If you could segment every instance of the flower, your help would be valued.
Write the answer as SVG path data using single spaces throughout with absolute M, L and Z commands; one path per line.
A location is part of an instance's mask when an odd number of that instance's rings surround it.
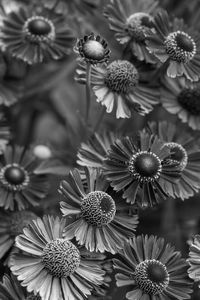
M 195 281 L 196 283 L 197 281 L 200 288 L 200 285 L 200 248 L 200 235 L 196 234 L 198 235 L 195 235 L 192 243 L 190 246 L 189 256 L 188 260 L 187 260 L 190 266 L 190 267 L 188 270 L 189 277 Z
M 0 158 L 0 207 L 4 207 L 6 209 L 14 210 L 15 202 L 18 209 L 23 210 L 29 206 L 30 204 L 34 206 L 38 205 L 38 201 L 46 196 L 49 188 L 48 179 L 46 174 L 39 175 L 35 173 L 37 168 L 39 165 L 36 160 L 34 156 L 28 151 L 24 152 L 23 148 L 19 146 L 9 146 L 4 149 L 3 154 Z
M 135 0 L 134 2 L 131 0 L 125 0 L 121 3 L 120 0 L 113 0 L 106 6 L 105 11 L 105 15 L 108 19 L 110 29 L 115 32 L 115 36 L 118 42 L 122 44 L 127 44 L 129 43 L 133 53 L 139 60 L 151 63 L 155 63 L 156 61 L 152 54 L 151 55 L 146 47 L 146 40 L 145 36 L 148 29 L 153 30 L 154 26 L 154 16 L 158 8 L 158 1 L 152 0 Z
M 113 253 L 117 253 L 118 249 L 123 247 L 124 241 L 133 236 L 138 220 L 137 215 L 132 216 L 128 216 L 127 211 L 123 212 L 123 207 L 116 202 L 107 192 L 108 185 L 103 178 L 103 176 L 96 169 L 86 168 L 85 171 L 85 177 L 81 181 L 81 176 L 78 170 L 71 171 L 66 181 L 62 181 L 60 185 L 60 192 L 65 196 L 66 200 L 61 202 L 61 210 L 64 216 L 74 216 L 75 220 L 70 223 L 65 229 L 65 236 L 70 239 L 75 237 L 79 244 L 85 246 L 90 251 L 98 251 L 102 252 L 107 251 Z
M 140 80 L 140 76 L 139 72 L 133 64 L 126 60 L 116 60 L 106 65 L 96 68 L 92 67 L 91 74 L 91 83 L 93 87 L 93 90 L 98 102 L 105 106 L 107 113 L 111 113 L 116 106 L 116 118 L 131 118 L 131 112 L 134 111 L 142 115 L 149 113 L 153 109 L 153 105 L 157 104 L 159 100 L 159 92 L 157 88 L 148 85 L 144 83 Z M 76 80 L 81 83 L 86 83 L 86 68 L 84 64 L 80 64 L 77 73 Z
M 70 241 L 66 239 L 63 239 L 63 231 L 65 224 L 65 220 L 49 216 L 44 216 L 35 220 L 25 229 L 23 234 L 19 235 L 16 239 L 16 246 L 24 252 L 13 255 L 11 270 L 21 283 L 21 285 L 27 287 L 27 291 L 30 292 L 39 293 L 43 300 L 58 299 L 76 299 L 83 300 L 86 296 L 91 294 L 91 290 L 96 286 L 101 285 L 104 279 L 104 272 L 101 268 L 101 265 L 97 263 L 97 260 L 94 256 L 93 259 L 89 259 L 84 255 L 85 250 L 79 249 Z
M 101 36 L 97 35 L 95 37 L 94 33 L 89 34 L 91 35 L 87 35 L 80 39 L 78 39 L 77 43 L 74 49 L 75 51 L 84 61 L 93 65 L 95 65 L 99 63 L 103 63 L 103 62 L 107 63 L 109 59 L 111 51 L 108 49 L 108 45 L 106 41 Z
M 200 152 L 199 147 L 197 142 L 199 138 L 194 133 L 188 130 L 183 126 L 176 125 L 168 122 L 164 122 L 154 123 L 156 122 L 149 123 L 152 133 L 157 134 L 160 139 L 164 142 L 164 145 L 168 147 L 170 151 L 170 156 L 165 158 L 165 163 L 171 164 L 171 162 L 175 162 L 179 163 L 181 174 L 179 181 L 175 184 L 168 181 L 165 181 L 162 177 L 160 180 L 170 196 L 174 197 L 178 197 L 183 200 L 188 198 L 192 196 L 199 191 L 200 187 L 199 177 L 200 161 Z M 180 132 L 184 132 L 184 134 L 180 134 Z
M 2 33 L 1 39 L 4 51 L 9 51 L 11 55 L 20 59 L 21 59 L 29 64 L 34 64 L 49 60 L 50 59 L 60 59 L 68 55 L 72 47 L 73 37 L 71 30 L 67 24 L 64 16 L 54 13 L 50 10 L 44 9 L 39 12 L 33 9 L 23 7 L 18 11 L 14 11 L 7 15 L 4 19 L 3 25 L 1 29 Z
M 23 211 L 7 212 L 3 211 L 5 212 L 0 212 L 0 260 L 7 253 L 11 250 L 13 246 L 15 241 L 15 237 L 23 232 L 23 228 L 27 226 L 30 222 L 32 220 L 36 218 L 37 217 L 33 212 L 29 211 Z
M 168 15 L 166 11 L 160 11 L 154 18 L 155 23 L 156 33 L 149 31 L 146 37 L 146 41 L 149 51 L 155 55 L 161 62 L 169 64 L 167 70 L 167 74 L 169 77 L 173 77 L 185 75 L 189 80 L 194 81 L 198 81 L 200 72 L 200 44 L 197 33 L 191 28 L 187 28 L 182 21 L 184 20 L 174 19 L 172 26 L 171 25 Z
M 1 300 L 41 300 L 41 298 L 39 295 L 35 295 L 32 293 L 27 293 L 25 289 L 23 288 L 22 287 L 15 277 L 11 274 L 11 276 L 10 276 L 6 274 L 6 275 L 3 276 L 3 280 L 1 284 L 0 282 L 0 294 Z
M 98 133 L 94 133 L 94 134 L 87 142 L 83 142 L 80 147 L 77 156 L 78 158 L 77 163 L 82 166 L 94 167 L 98 168 L 102 168 L 103 162 L 110 148 L 111 144 L 113 144 L 119 135 L 119 134 L 109 131 L 105 131 L 100 134 Z
M 147 300 L 162 300 L 175 299 L 177 300 L 190 299 L 190 294 L 192 291 L 192 285 L 187 273 L 188 266 L 185 260 L 181 257 L 181 253 L 177 251 L 174 251 L 174 247 L 169 244 L 165 244 L 165 240 L 162 238 L 158 238 L 154 236 L 143 236 L 138 236 L 130 240 L 130 243 L 126 243 L 124 248 L 121 252 L 121 257 L 123 261 L 114 258 L 114 268 L 120 272 L 115 275 L 117 287 L 126 286 L 130 286 L 131 290 L 126 294 L 126 298 L 132 300 L 138 300 L 142 299 Z
M 182 122 L 187 123 L 192 129 L 196 130 L 200 130 L 200 106 L 199 102 L 200 96 L 200 81 L 196 82 L 191 82 L 182 78 L 176 78 L 174 79 L 170 78 L 166 78 L 161 87 L 161 102 L 163 106 L 169 113 L 176 114 Z
M 110 182 L 115 191 L 123 191 L 123 198 L 125 198 L 128 203 L 134 204 L 135 202 L 142 207 L 151 207 L 157 204 L 162 200 L 168 198 L 168 191 L 163 183 L 168 182 L 175 183 L 180 177 L 179 163 L 173 161 L 170 165 L 164 160 L 170 155 L 170 150 L 168 147 L 164 146 L 162 141 L 158 139 L 158 137 L 149 133 L 144 130 L 139 132 L 137 141 L 130 137 L 125 137 L 116 140 L 116 142 L 112 145 L 108 155 L 104 162 L 104 172 L 106 177 Z

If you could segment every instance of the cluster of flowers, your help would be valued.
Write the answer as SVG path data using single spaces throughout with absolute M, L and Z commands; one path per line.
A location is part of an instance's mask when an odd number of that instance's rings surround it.
M 74 43 L 75 27 L 73 18 L 77 11 L 81 15 L 98 7 L 98 1 L 86 0 L 69 1 L 65 0 L 21 1 L 15 0 L 6 5 L 3 0 L 0 5 L 0 39 L 2 71 L 0 81 L 0 104 L 2 108 L 0 119 L 0 257 L 7 270 L 0 284 L 0 300 L 64 300 L 107 299 L 111 274 L 114 269 L 116 286 L 129 288 L 125 298 L 132 300 L 150 300 L 189 299 L 193 290 L 193 281 L 200 282 L 200 236 L 196 235 L 191 243 L 188 258 L 184 259 L 179 252 L 162 238 L 152 235 L 138 235 L 136 231 L 139 223 L 138 213 L 142 210 L 154 207 L 170 197 L 185 200 L 197 194 L 200 190 L 199 172 L 200 168 L 200 139 L 196 130 L 200 130 L 200 44 L 198 35 L 193 28 L 187 28 L 182 19 L 170 18 L 156 0 L 111 0 L 104 8 L 104 16 L 117 41 L 124 46 L 122 57 L 110 61 L 111 52 L 105 39 L 97 34 L 91 33 L 80 38 Z M 75 80 L 86 86 L 86 110 L 85 123 L 88 129 L 92 95 L 102 106 L 102 112 L 92 133 L 88 130 L 87 140 L 82 143 L 78 149 L 76 165 L 60 183 L 58 191 L 62 197 L 59 208 L 61 216 L 45 214 L 39 216 L 34 208 L 40 205 L 49 192 L 50 183 L 49 174 L 56 173 L 58 162 L 49 148 L 42 145 L 33 146 L 16 144 L 4 114 L 19 100 L 24 85 L 15 74 L 10 82 L 8 58 L 22 68 L 21 80 L 31 70 L 31 66 L 66 58 L 73 48 L 78 57 Z M 105 112 L 113 113 L 116 118 L 130 119 L 136 114 L 143 116 L 150 113 L 160 103 L 169 113 L 176 114 L 182 122 L 149 121 L 135 134 L 120 131 L 98 130 Z

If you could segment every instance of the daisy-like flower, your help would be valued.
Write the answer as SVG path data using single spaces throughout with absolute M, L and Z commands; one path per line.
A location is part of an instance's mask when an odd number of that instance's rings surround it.
M 161 87 L 161 102 L 163 106 L 168 112 L 172 114 L 176 114 L 183 123 L 187 123 L 192 129 L 196 130 L 200 130 L 200 81 L 196 82 L 191 82 L 182 78 L 177 78 L 173 79 L 168 77 L 166 77 Z
M 193 282 L 198 282 L 200 288 L 200 235 L 196 234 L 198 235 L 195 235 L 192 243 L 190 246 L 189 256 L 188 260 L 190 267 L 188 270 L 189 277 L 195 281 Z
M 149 29 L 153 30 L 154 26 L 154 16 L 157 10 L 158 6 L 158 1 L 152 0 L 135 0 L 134 2 L 131 0 L 126 0 L 122 1 L 118 0 L 114 0 L 109 3 L 105 9 L 105 16 L 108 18 L 110 29 L 115 32 L 115 36 L 117 40 L 122 44 L 127 44 L 129 43 L 133 53 L 139 60 L 154 63 L 156 62 L 155 58 L 149 52 L 146 47 L 146 43 L 145 38 L 146 33 Z
M 98 35 L 94 35 L 94 33 L 89 34 L 91 35 L 87 35 L 80 39 L 79 38 L 76 45 L 74 48 L 75 52 L 79 55 L 81 59 L 90 64 L 95 65 L 99 63 L 103 63 L 103 62 L 107 63 L 110 57 L 110 49 L 108 49 L 108 45 L 106 41 L 102 37 Z
M 84 255 L 85 250 L 79 249 L 70 241 L 66 239 L 63 239 L 63 231 L 65 224 L 65 220 L 61 220 L 57 217 L 44 216 L 43 219 L 39 218 L 35 220 L 24 230 L 24 234 L 20 235 L 16 238 L 16 246 L 24 252 L 13 255 L 11 270 L 21 283 L 21 285 L 26 287 L 28 292 L 39 293 L 43 300 L 51 300 L 55 299 L 70 300 L 82 300 L 90 294 L 93 287 L 100 285 L 103 283 L 105 273 L 102 269 L 100 264 L 95 256 L 91 260 Z
M 126 298 L 130 300 L 164 300 L 175 299 L 177 300 L 190 299 L 190 293 L 192 293 L 192 284 L 187 273 L 188 265 L 185 260 L 181 257 L 181 253 L 177 251 L 174 251 L 174 247 L 169 244 L 165 244 L 165 240 L 162 238 L 158 238 L 154 236 L 139 236 L 130 240 L 130 243 L 126 243 L 124 248 L 121 253 L 122 261 L 114 258 L 114 268 L 121 272 L 116 274 L 116 282 L 118 287 L 125 286 L 130 286 L 131 290 L 126 294 Z
M 175 161 L 170 164 L 165 160 L 170 154 L 170 150 L 162 141 L 158 139 L 158 137 L 145 131 L 139 132 L 137 141 L 130 137 L 125 137 L 121 139 L 117 139 L 116 142 L 112 145 L 108 155 L 104 162 L 104 172 L 107 179 L 111 182 L 111 186 L 117 191 L 121 191 L 124 190 L 123 195 L 127 202 L 133 204 L 137 201 L 137 204 L 143 207 L 147 207 L 156 205 L 162 200 L 168 198 L 168 191 L 163 183 L 163 182 L 168 181 L 175 184 L 175 183 L 180 177 L 180 172 L 179 163 Z
M 149 113 L 153 109 L 153 105 L 157 104 L 159 100 L 159 93 L 158 89 L 148 85 L 144 83 L 140 80 L 140 75 L 138 70 L 133 64 L 126 60 L 115 60 L 107 65 L 103 65 L 96 68 L 92 67 L 91 72 L 91 83 L 93 90 L 98 102 L 102 105 L 106 106 L 107 113 L 111 113 L 115 107 L 116 109 L 116 118 L 131 118 L 131 112 L 135 111 L 142 115 Z M 84 64 L 80 64 L 77 73 L 76 80 L 81 83 L 86 83 L 86 67 Z
M 102 252 L 107 251 L 115 254 L 119 249 L 123 247 L 124 241 L 133 236 L 138 220 L 137 215 L 132 216 L 128 216 L 127 213 L 122 210 L 122 206 L 117 204 L 117 202 L 107 193 L 108 183 L 104 180 L 102 175 L 95 169 L 91 169 L 85 169 L 86 183 L 84 177 L 81 181 L 81 176 L 78 170 L 71 171 L 66 181 L 62 181 L 60 187 L 60 191 L 65 197 L 67 201 L 61 203 L 61 210 L 64 216 L 74 216 L 75 220 L 70 223 L 65 229 L 65 237 L 72 239 L 74 236 L 80 245 L 84 245 L 89 251 L 98 251 Z
M 194 81 L 198 81 L 200 72 L 200 43 L 198 35 L 192 28 L 187 28 L 183 22 L 184 20 L 174 19 L 172 26 L 168 15 L 166 11 L 160 11 L 155 17 L 154 22 L 155 20 L 156 33 L 149 31 L 146 42 L 148 46 L 149 51 L 155 55 L 162 63 L 168 64 L 167 69 L 167 75 L 174 78 L 175 77 L 185 75 L 189 80 Z
M 41 300 L 41 298 L 39 295 L 35 295 L 32 293 L 27 293 L 25 289 L 21 286 L 17 279 L 12 275 L 11 276 L 7 275 L 5 275 L 4 274 L 2 283 L 0 283 L 0 296 L 1 300 Z
M 54 13 L 50 10 L 44 9 L 39 12 L 29 7 L 24 7 L 17 11 L 13 11 L 4 18 L 3 25 L 1 29 L 1 41 L 3 49 L 8 52 L 13 56 L 23 60 L 29 64 L 40 63 L 52 59 L 60 59 L 68 55 L 71 50 L 73 41 L 74 39 L 71 30 L 67 24 L 64 16 L 59 14 Z
M 49 186 L 48 179 L 46 174 L 39 175 L 35 173 L 39 166 L 38 162 L 34 156 L 28 151 L 24 152 L 24 149 L 19 146 L 7 146 L 4 150 L 2 155 L 0 158 L 0 207 L 4 207 L 6 209 L 14 210 L 15 204 L 16 204 L 18 209 L 22 210 L 26 208 L 30 205 L 35 206 L 39 204 L 38 201 L 43 198 L 47 195 Z
M 101 133 L 96 133 L 86 142 L 82 143 L 79 149 L 77 156 L 78 158 L 77 163 L 82 166 L 97 168 L 102 168 L 103 161 L 108 153 L 108 151 L 119 135 L 119 134 L 109 131 L 105 131 Z
M 37 218 L 37 217 L 33 212 L 29 211 L 25 211 L 7 212 L 3 211 L 5 212 L 0 212 L 0 259 L 7 253 L 11 250 L 13 246 L 15 241 L 15 237 L 23 232 L 23 228 L 27 226 L 33 219 Z
M 199 177 L 200 161 L 200 152 L 199 145 L 197 143 L 197 136 L 195 135 L 184 126 L 178 126 L 174 124 L 166 122 L 161 122 L 157 123 L 151 122 L 153 123 L 149 123 L 152 133 L 156 133 L 161 140 L 164 141 L 164 145 L 168 147 L 170 151 L 169 157 L 165 158 L 165 162 L 170 164 L 175 162 L 179 163 L 179 165 L 181 172 L 181 176 L 179 180 L 175 185 L 170 182 L 164 180 L 166 179 L 161 178 L 160 181 L 162 181 L 162 186 L 167 190 L 169 195 L 173 197 L 179 197 L 183 200 L 188 198 L 192 196 L 199 191 L 200 187 Z M 180 134 L 180 132 L 184 132 L 184 134 Z

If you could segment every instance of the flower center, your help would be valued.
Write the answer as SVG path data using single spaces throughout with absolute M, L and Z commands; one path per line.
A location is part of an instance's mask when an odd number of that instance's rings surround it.
M 190 113 L 196 116 L 200 115 L 200 89 L 199 89 L 186 88 L 182 90 L 178 96 L 177 100 L 182 107 Z
M 54 40 L 55 36 L 55 29 L 54 25 L 49 19 L 45 18 L 42 16 L 33 16 L 26 21 L 23 28 L 23 32 L 25 33 L 27 39 L 28 39 L 32 42 L 39 42 L 51 40 Z
M 41 300 L 41 297 L 38 295 L 30 294 L 27 298 L 26 296 L 26 300 Z
M 126 30 L 133 39 L 137 42 L 144 42 L 145 38 L 145 34 L 149 28 L 154 28 L 153 19 L 149 14 L 141 12 L 137 12 L 139 13 L 132 14 L 127 20 L 127 26 Z
M 11 236 L 15 236 L 14 237 L 22 233 L 24 228 L 29 224 L 30 224 L 31 221 L 37 217 L 33 212 L 27 211 L 17 211 L 19 212 L 14 212 L 11 214 L 10 225 L 10 232 Z
M 181 171 L 183 171 L 185 168 L 187 164 L 188 160 L 188 155 L 186 150 L 180 144 L 172 142 L 171 142 L 163 144 L 166 146 L 170 149 L 170 157 L 166 158 L 165 161 L 166 162 L 170 163 L 168 164 L 174 163 L 178 163 L 180 166 Z
M 116 60 L 118 61 L 114 61 L 107 66 L 107 69 L 105 77 L 105 82 L 106 86 L 114 92 L 118 93 L 119 94 L 128 94 L 131 90 L 132 88 L 138 84 L 139 76 L 138 72 L 134 65 L 129 62 L 125 60 Z
M 105 55 L 105 49 L 101 43 L 97 41 L 93 40 L 88 40 L 83 46 L 83 52 L 86 58 L 95 60 L 99 61 L 103 59 Z
M 58 239 L 48 242 L 47 244 L 43 250 L 42 260 L 45 268 L 51 275 L 59 278 L 63 277 L 67 277 L 74 273 L 75 271 L 78 267 L 80 263 L 80 253 L 76 246 L 69 241 L 67 241 L 63 239 Z
M 167 271 L 166 266 L 159 261 L 153 259 L 151 260 L 146 260 L 138 264 L 135 269 L 134 276 L 135 281 L 138 287 L 145 293 L 150 295 L 154 295 L 162 293 L 167 287 L 169 283 L 169 275 Z
M 116 212 L 116 208 L 115 203 L 111 196 L 104 192 L 100 191 L 93 191 L 95 192 L 91 192 L 84 198 L 83 199 L 81 205 L 81 210 L 82 216 L 86 221 L 88 223 L 91 225 L 101 227 L 108 224 L 112 221 L 114 217 Z
M 33 152 L 35 156 L 39 159 L 46 160 L 44 159 L 49 159 L 52 155 L 50 148 L 45 145 L 38 145 L 34 147 Z
M 3 185 L 8 189 L 12 191 L 19 191 L 25 188 L 29 183 L 29 177 L 27 171 L 19 165 L 14 163 L 12 164 L 7 165 L 0 170 L 0 180 Z
M 161 161 L 158 156 L 151 152 L 145 151 L 140 151 L 132 156 L 129 162 L 128 167 L 129 171 L 133 177 L 134 177 L 141 182 L 150 182 L 154 181 L 159 178 L 162 168 Z
M 194 41 L 187 33 L 181 31 L 177 31 L 169 34 L 166 39 L 165 42 L 166 51 L 170 58 L 175 61 L 179 62 L 184 62 L 184 63 L 189 61 L 193 58 L 196 53 L 196 45 Z

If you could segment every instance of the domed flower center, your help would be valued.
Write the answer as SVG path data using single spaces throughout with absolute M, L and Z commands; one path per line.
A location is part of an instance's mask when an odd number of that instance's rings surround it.
M 24 228 L 34 219 L 38 217 L 32 212 L 28 211 L 17 211 L 19 212 L 15 212 L 11 213 L 10 224 L 10 232 L 11 236 L 15 236 L 14 237 L 22 233 Z
M 137 12 L 139 13 L 132 14 L 127 20 L 127 29 L 126 29 L 131 37 L 136 41 L 139 42 L 143 42 L 145 39 L 145 34 L 148 29 L 154 27 L 153 20 L 153 19 L 149 14 L 141 12 Z
M 30 18 L 25 22 L 23 29 L 24 32 L 26 37 L 27 38 L 32 42 L 39 42 L 43 41 L 52 40 L 55 38 L 55 28 L 51 20 L 48 19 L 43 17 L 44 16 L 34 16 Z
M 116 208 L 115 203 L 111 196 L 104 192 L 100 191 L 93 191 L 95 192 L 91 192 L 82 200 L 81 204 L 81 208 L 82 216 L 86 221 L 88 223 L 91 225 L 101 227 L 108 224 L 112 221 L 114 217 L 116 212 Z
M 132 88 L 138 84 L 139 76 L 138 72 L 134 65 L 129 62 L 130 61 L 122 60 L 116 60 L 118 61 L 114 61 L 107 66 L 107 70 L 105 76 L 105 85 L 114 92 L 118 93 L 119 94 L 128 94 L 131 90 Z
M 170 143 L 165 143 L 165 147 L 166 145 L 170 150 L 170 157 L 166 158 L 165 161 L 166 162 L 170 163 L 168 164 L 174 163 L 178 163 L 180 165 L 180 169 L 183 170 L 184 170 L 187 164 L 188 160 L 188 155 L 186 150 L 180 144 L 172 142 L 168 142 Z
M 196 116 L 200 115 L 200 89 L 198 88 L 186 88 L 182 90 L 178 96 L 177 99 L 180 105 L 187 111 L 193 115 Z
M 33 152 L 35 156 L 39 159 L 46 160 L 44 159 L 49 159 L 52 155 L 50 148 L 45 145 L 38 145 L 34 147 Z
M 52 276 L 60 278 L 65 277 L 65 278 L 73 274 L 78 267 L 80 263 L 80 252 L 72 242 L 61 239 L 57 239 L 49 242 L 47 244 L 43 250 L 42 260 L 45 268 Z
M 14 191 L 18 191 L 23 189 L 28 185 L 29 181 L 29 177 L 27 172 L 24 168 L 17 164 L 14 163 L 12 164 L 7 165 L 0 170 L 0 182 L 8 189 Z
M 175 61 L 180 62 L 187 62 L 191 60 L 194 56 L 196 53 L 196 44 L 192 38 L 186 33 L 181 31 L 177 31 L 169 34 L 166 39 L 165 42 L 166 51 L 170 58 Z
M 26 300 L 41 300 L 41 297 L 38 295 L 30 294 L 27 298 L 26 296 Z
M 158 156 L 151 152 L 145 151 L 140 151 L 132 156 L 129 162 L 128 168 L 133 177 L 134 177 L 141 182 L 146 182 L 153 181 L 159 178 L 162 167 L 161 162 Z
M 138 287 L 145 293 L 151 295 L 156 295 L 162 293 L 167 287 L 169 283 L 169 275 L 167 271 L 166 266 L 159 261 L 153 259 L 151 260 L 146 260 L 138 264 L 135 269 L 134 276 L 135 281 Z
M 88 40 L 83 46 L 83 52 L 86 58 L 95 60 L 99 61 L 103 59 L 105 55 L 105 49 L 101 43 L 97 41 L 93 40 Z

